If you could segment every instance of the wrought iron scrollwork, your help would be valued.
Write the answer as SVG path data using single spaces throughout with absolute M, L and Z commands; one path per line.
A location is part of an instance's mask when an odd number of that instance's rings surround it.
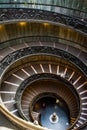
M 47 21 L 51 22 L 65 24 L 63 25 L 74 27 L 72 28 L 77 29 L 85 33 L 87 33 L 87 22 L 81 19 L 75 18 L 77 17 L 63 15 L 63 14 L 56 13 L 48 11 L 35 9 L 0 9 L 0 21 L 2 24 L 3 20 L 5 22 L 25 20 L 26 22 L 26 20 L 29 21 L 32 19 L 34 20 Z
M 30 47 L 21 49 L 9 54 L 10 55 L 8 55 L 1 61 L 0 66 L 0 72 L 3 73 L 1 72 L 5 70 L 4 69 L 8 67 L 8 66 L 21 58 L 24 58 L 26 56 L 35 55 L 39 54 L 38 55 L 44 54 L 45 55 L 49 55 L 47 54 L 63 58 L 69 62 L 72 63 L 80 69 L 85 75 L 86 77 L 87 75 L 87 66 L 81 61 L 76 57 L 69 53 L 59 49 L 46 46 L 40 47 L 42 46 L 33 46 L 35 47 Z

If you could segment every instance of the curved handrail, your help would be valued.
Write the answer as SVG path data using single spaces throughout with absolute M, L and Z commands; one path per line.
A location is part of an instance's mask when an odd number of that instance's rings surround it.
M 0 2 L 1 8 L 3 8 L 3 6 L 6 6 L 7 9 L 9 7 L 7 6 L 8 4 L 10 8 L 16 8 L 14 7 L 19 8 L 21 7 L 26 8 L 27 6 L 27 9 L 30 5 L 30 8 L 33 4 L 34 5 L 33 8 L 37 5 L 42 6 L 47 6 L 58 7 L 68 9 L 82 12 L 86 13 L 87 11 L 85 6 L 87 5 L 85 5 L 83 8 L 83 9 L 76 7 L 78 8 L 72 7 L 70 9 L 69 5 L 68 8 L 66 5 L 58 4 L 60 3 L 55 4 L 48 1 L 48 3 L 40 2 L 31 2 L 33 1 L 29 2 L 25 1 L 24 2 L 10 1 L 11 2 L 7 1 L 8 2 Z M 67 3 L 67 5 L 68 5 L 68 4 Z
M 16 8 L 20 9 L 21 8 L 27 8 L 36 9 L 49 11 L 58 13 L 70 16 L 73 16 L 78 18 L 82 18 L 83 21 L 83 19 L 87 20 L 87 11 L 78 9 L 76 8 L 72 8 L 64 6 L 62 6 L 55 4 L 51 4 L 47 3 L 49 4 L 42 3 L 38 3 L 34 2 L 36 3 L 26 2 L 9 2 L 11 3 L 7 2 L 3 2 L 5 3 L 0 2 L 0 7 L 1 9 L 14 8 L 12 9 Z
M 47 11 L 46 9 L 42 9 L 28 8 L 13 8 L 15 9 L 11 8 L 7 8 L 3 9 L 0 8 L 0 23 L 3 24 L 15 22 L 24 21 L 37 21 L 42 22 L 46 21 L 44 22 L 49 22 L 62 25 L 68 26 L 76 30 L 76 28 L 78 32 L 79 31 L 86 35 L 87 35 L 87 20 L 86 22 L 87 16 L 84 16 L 84 18 L 81 17 L 83 16 L 82 13 L 81 14 L 82 16 L 80 17 L 79 18 L 79 14 L 75 12 L 73 12 L 73 14 L 77 14 L 77 16 L 75 16 L 71 14 L 70 15 L 67 13 L 70 13 L 70 9 L 69 11 L 62 10 L 64 9 L 60 10 L 60 13 L 58 13 L 58 11 L 55 12 L 48 10 L 50 8 L 47 8 Z M 63 13 L 64 11 L 64 15 Z M 65 13 L 66 11 L 66 15 Z
M 27 57 L 28 55 L 32 55 L 34 52 L 36 56 L 37 55 L 41 53 L 42 54 L 46 54 L 46 53 L 50 54 L 54 56 L 54 55 L 60 57 L 62 57 L 67 60 L 71 63 L 75 65 L 81 72 L 82 70 L 82 72 L 87 78 L 87 66 L 79 59 L 75 56 L 71 55 L 73 54 L 68 53 L 63 50 L 55 48 L 44 46 L 43 47 L 39 46 L 35 46 L 31 47 L 25 48 L 15 51 L 17 52 L 13 52 L 9 54 L 3 59 L 2 60 L 0 64 L 0 75 L 2 76 L 4 72 L 9 66 L 10 65 L 14 63 L 16 61 L 24 57 Z
M 59 43 L 65 44 L 66 42 L 67 45 L 71 45 L 72 46 L 73 45 L 77 47 L 77 43 L 78 45 L 79 50 L 81 47 L 81 51 L 82 50 L 85 52 L 87 52 L 87 50 L 85 46 L 84 45 L 80 45 L 80 43 L 69 40 L 64 38 L 51 36 L 26 36 L 24 37 L 19 37 L 12 39 L 6 41 L 0 42 L 0 50 L 5 48 L 8 47 L 18 44 L 21 44 L 21 42 L 22 41 L 27 41 L 28 38 L 28 42 L 29 42 L 33 41 L 31 42 L 41 41 L 41 40 L 46 42 L 54 42 L 52 41 Z M 21 41 L 19 40 L 21 39 Z M 47 38 L 47 41 L 46 40 Z
M 26 122 L 25 120 L 21 120 L 23 119 L 16 117 L 18 116 L 12 115 L 2 104 L 0 107 L 1 112 L 11 121 L 15 124 L 18 124 L 18 127 L 21 128 L 21 127 L 25 129 L 36 130 L 48 130 L 48 128 L 42 127 L 39 125 L 34 125 L 34 124 L 30 122 Z

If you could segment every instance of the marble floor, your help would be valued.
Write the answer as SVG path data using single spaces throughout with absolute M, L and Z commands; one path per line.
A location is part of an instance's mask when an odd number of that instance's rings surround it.
M 39 113 L 41 113 L 41 117 L 40 121 L 42 125 L 43 126 L 48 128 L 52 130 L 66 130 L 69 126 L 70 125 L 69 121 L 69 117 L 67 109 L 65 108 L 66 106 L 64 107 L 63 101 L 62 103 L 59 99 L 57 99 L 49 97 L 45 97 L 47 98 L 41 99 L 35 104 L 39 107 L 36 108 Z M 55 112 L 58 118 L 58 121 L 56 123 L 52 123 L 50 120 L 50 116 Z

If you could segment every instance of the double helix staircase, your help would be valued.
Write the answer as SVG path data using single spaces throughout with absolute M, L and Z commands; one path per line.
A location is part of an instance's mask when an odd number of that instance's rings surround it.
M 72 67 L 71 69 L 70 65 L 66 65 L 66 64 L 63 65 L 59 63 L 50 60 L 44 60 L 38 61 L 38 55 L 37 58 L 35 62 L 31 61 L 30 63 L 23 64 L 25 63 L 21 63 L 21 65 L 20 65 L 16 63 L 15 62 L 16 66 L 5 74 L 1 82 L 0 94 L 2 101 L 2 102 L 7 109 L 8 109 L 11 114 L 13 114 L 19 118 L 21 118 L 21 116 L 19 112 L 19 110 L 16 105 L 17 103 L 17 101 L 15 99 L 16 94 L 18 89 L 23 82 L 28 78 L 34 75 L 41 74 L 46 74 L 44 73 L 50 74 L 54 74 L 64 79 L 71 84 L 78 94 L 80 99 L 80 110 L 79 115 L 77 114 L 78 112 L 78 107 L 75 98 L 73 98 L 73 95 L 75 94 L 69 92 L 68 88 L 65 88 L 65 89 L 59 86 L 54 88 L 51 86 L 50 88 L 46 86 L 45 88 L 42 84 L 42 86 L 34 87 L 27 87 L 21 95 L 21 108 L 23 113 L 28 121 L 31 121 L 29 115 L 29 106 L 33 99 L 33 98 L 39 94 L 46 92 L 52 92 L 57 94 L 63 98 L 67 103 L 70 108 L 71 114 L 71 122 L 72 130 L 75 129 L 79 128 L 82 125 L 87 121 L 87 80 L 85 76 L 76 70 L 78 70 L 77 68 L 75 71 L 75 67 Z M 77 58 L 83 61 L 85 65 L 87 62 L 83 55 L 84 52 L 81 52 L 81 50 L 75 51 L 75 48 L 70 46 L 65 45 L 59 46 L 59 44 L 50 42 L 44 42 L 38 41 L 40 42 L 35 42 L 25 43 L 17 45 L 8 46 L 8 47 L 1 50 L 0 53 L 0 59 L 2 64 L 3 59 L 7 56 L 14 52 L 18 51 L 19 49 L 23 50 L 23 49 L 28 47 L 37 46 L 44 47 L 44 46 L 61 49 L 69 52 L 74 55 L 78 54 L 77 55 Z M 33 115 L 35 119 L 38 118 L 39 113 L 33 112 Z M 73 52 L 74 49 L 74 54 Z

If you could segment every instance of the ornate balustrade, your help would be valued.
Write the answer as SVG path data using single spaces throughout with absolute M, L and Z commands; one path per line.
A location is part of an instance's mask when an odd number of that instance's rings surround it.
M 27 8 L 29 9 L 22 9 L 24 8 L 18 9 L 13 9 L 7 8 L 9 9 L 0 9 L 0 23 L 3 23 L 4 20 L 4 24 L 6 22 L 10 22 L 25 21 L 31 21 L 29 20 L 42 21 L 52 22 L 58 24 L 59 24 L 59 23 L 64 25 L 69 26 L 82 32 L 86 34 L 87 34 L 87 22 L 82 19 L 78 19 L 77 17 L 69 16 L 62 14 L 54 12 L 47 11 L 45 10 L 31 9 Z
M 37 54 L 42 55 L 40 54 L 50 55 L 50 54 L 54 56 L 57 56 L 66 60 L 71 63 L 72 63 L 84 73 L 87 78 L 87 66 L 81 61 L 76 57 L 71 54 L 69 54 L 69 53 L 62 50 L 50 47 L 44 46 L 43 47 L 39 46 L 33 46 L 35 47 L 24 48 L 9 54 L 10 55 L 8 55 L 1 61 L 0 66 L 0 74 L 1 76 L 3 72 L 12 64 L 16 61 L 24 57 L 30 56 L 33 55 L 39 55 Z

